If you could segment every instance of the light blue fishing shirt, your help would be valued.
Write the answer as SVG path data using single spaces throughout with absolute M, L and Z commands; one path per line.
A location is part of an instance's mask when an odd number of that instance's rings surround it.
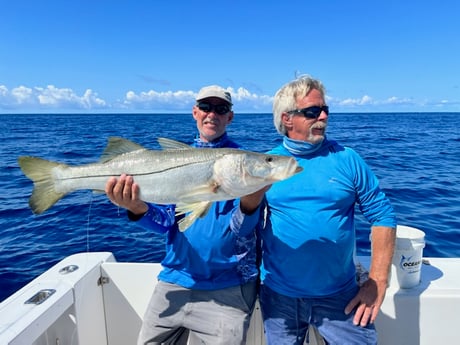
M 220 202 L 214 202 L 206 216 L 198 219 L 184 232 L 179 231 L 177 222 L 180 218 L 175 219 L 175 205 L 165 205 L 148 204 L 149 209 L 143 217 L 139 220 L 139 224 L 158 233 L 166 233 L 166 254 L 162 262 L 163 269 L 158 276 L 160 280 L 179 285 L 188 288 L 207 290 L 220 289 L 243 284 L 257 279 L 258 271 L 256 263 L 256 245 L 255 228 L 259 220 L 259 208 L 252 215 L 246 215 L 241 212 L 239 199 Z M 239 146 L 228 138 L 226 134 L 214 142 L 204 143 L 197 137 L 192 145 L 193 147 L 238 148 Z
M 295 157 L 303 171 L 286 180 L 273 184 L 266 194 L 266 198 L 268 205 L 267 218 L 261 233 L 263 252 L 261 268 L 261 281 L 277 293 L 296 298 L 307 298 L 332 295 L 351 288 L 356 282 L 354 258 L 355 240 L 355 203 L 359 206 L 362 213 L 371 225 L 396 227 L 396 220 L 393 209 L 388 199 L 379 187 L 377 178 L 360 156 L 353 150 L 326 139 L 321 144 L 315 145 L 297 141 L 285 137 L 283 144 L 273 149 L 270 153 Z

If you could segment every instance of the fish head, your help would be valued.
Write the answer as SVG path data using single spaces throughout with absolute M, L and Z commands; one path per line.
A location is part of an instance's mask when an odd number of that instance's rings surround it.
M 246 155 L 244 158 L 244 162 L 243 166 L 246 173 L 246 178 L 261 179 L 271 183 L 283 180 L 288 178 L 301 171 L 302 169 L 298 164 L 298 162 L 292 157 L 278 155 L 264 154 L 251 154 Z
M 214 168 L 214 172 L 220 188 L 224 190 L 229 194 L 238 197 L 252 193 L 266 186 L 278 181 L 284 180 L 301 171 L 302 169 L 294 158 L 285 156 L 265 154 L 241 150 L 237 153 L 227 154 L 216 162 Z

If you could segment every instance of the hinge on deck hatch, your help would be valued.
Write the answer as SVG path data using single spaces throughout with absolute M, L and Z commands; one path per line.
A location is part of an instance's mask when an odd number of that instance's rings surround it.
M 101 286 L 110 282 L 110 281 L 109 277 L 101 276 L 97 281 L 97 285 L 100 286 Z

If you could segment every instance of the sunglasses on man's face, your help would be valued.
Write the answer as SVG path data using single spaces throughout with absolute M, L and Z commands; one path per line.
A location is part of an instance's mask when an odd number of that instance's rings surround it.
M 223 115 L 229 112 L 230 110 L 230 106 L 226 104 L 220 104 L 214 105 L 209 103 L 203 102 L 197 103 L 197 107 L 202 111 L 207 112 L 205 113 L 213 112 L 219 115 Z
M 288 111 L 287 114 L 296 114 L 300 113 L 305 117 L 309 119 L 316 119 L 320 116 L 323 111 L 328 115 L 329 115 L 329 107 L 327 106 L 313 106 L 305 108 L 292 110 L 293 111 Z

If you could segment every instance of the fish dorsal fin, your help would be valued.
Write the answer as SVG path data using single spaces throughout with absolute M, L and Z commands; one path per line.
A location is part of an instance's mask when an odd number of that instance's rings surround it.
M 170 139 L 160 137 L 157 140 L 161 147 L 165 150 L 188 150 L 192 149 L 192 147 L 184 143 Z
M 105 149 L 101 157 L 100 162 L 106 162 L 112 159 L 116 156 L 130 152 L 146 149 L 144 147 L 129 140 L 119 137 L 108 137 L 108 144 Z

